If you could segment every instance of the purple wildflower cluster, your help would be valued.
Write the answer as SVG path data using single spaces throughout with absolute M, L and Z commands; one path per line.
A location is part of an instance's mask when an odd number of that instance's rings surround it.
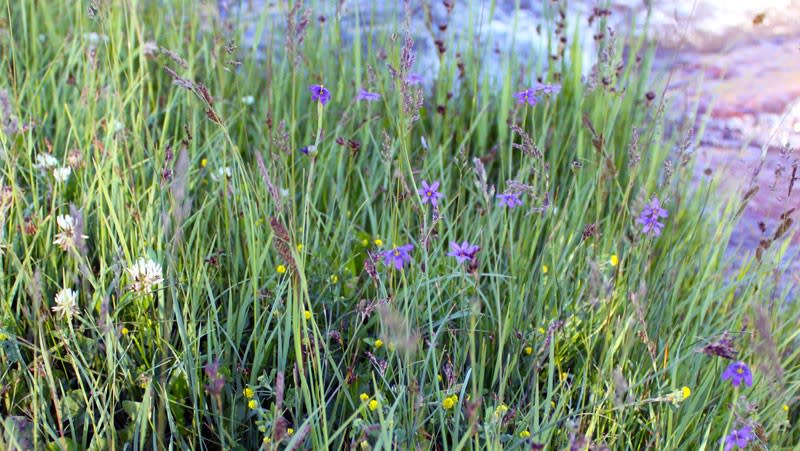
M 666 218 L 668 215 L 668 211 L 662 208 L 659 199 L 655 197 L 653 197 L 650 203 L 645 206 L 637 221 L 638 223 L 643 225 L 643 233 L 659 236 L 664 226 L 665 225 L 658 220 L 661 218 Z
M 414 248 L 414 244 L 407 244 L 382 252 L 382 255 L 385 266 L 393 266 L 398 270 L 402 270 L 406 263 L 410 263 L 412 259 L 410 253 Z
M 741 361 L 737 361 L 728 365 L 722 375 L 722 380 L 731 382 L 732 386 L 738 387 L 743 384 L 749 387 L 753 385 L 752 372 L 745 362 Z M 745 425 L 738 429 L 732 429 L 728 435 L 724 437 L 724 451 L 731 451 L 734 447 L 744 449 L 755 438 L 750 425 Z
M 553 94 L 557 94 L 560 92 L 561 86 L 557 84 L 551 84 L 537 83 L 535 86 L 518 92 L 514 94 L 518 104 L 524 104 L 526 103 L 532 106 L 536 105 L 538 101 L 537 94 L 541 93 L 545 95 Z
M 356 96 L 356 100 L 362 101 L 373 102 L 379 101 L 381 99 L 381 95 L 378 93 L 374 93 L 363 89 L 362 88 Z
M 204 371 L 209 381 L 209 382 L 205 387 L 207 393 L 216 396 L 220 395 L 225 385 L 225 376 L 219 372 L 220 366 L 219 358 L 215 359 L 204 367 Z
M 504 193 L 496 196 L 499 202 L 497 203 L 501 206 L 505 206 L 509 208 L 514 208 L 523 205 L 523 201 L 520 199 L 518 194 L 514 193 Z
M 311 94 L 312 101 L 317 101 L 321 104 L 324 105 L 331 100 L 332 97 L 330 91 L 322 85 L 313 85 L 309 87 Z
M 739 429 L 734 429 L 724 438 L 724 450 L 729 451 L 736 447 L 743 449 L 747 447 L 750 441 L 752 441 L 755 437 L 752 431 L 752 426 L 744 426 Z
M 439 199 L 444 197 L 443 194 L 438 191 L 440 185 L 439 181 L 435 181 L 429 185 L 426 181 L 422 181 L 422 186 L 418 193 L 420 194 L 421 200 L 423 204 L 429 203 L 436 208 Z
M 730 380 L 732 385 L 735 387 L 739 387 L 743 383 L 749 387 L 753 385 L 752 377 L 752 373 L 748 366 L 743 361 L 737 361 L 729 365 L 723 373 L 722 378 L 724 381 Z
M 478 245 L 471 244 L 467 241 L 465 241 L 460 244 L 456 242 L 450 242 L 451 251 L 446 255 L 453 257 L 455 257 L 458 264 L 462 264 L 468 261 L 473 264 L 480 249 Z

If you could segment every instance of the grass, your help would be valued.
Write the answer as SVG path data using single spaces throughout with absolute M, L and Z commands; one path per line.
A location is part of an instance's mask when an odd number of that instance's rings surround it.
M 2 21 L 3 112 L 0 286 L 0 366 L 4 449 L 345 449 L 480 449 L 521 448 L 718 449 L 725 434 L 749 424 L 764 447 L 788 447 L 798 443 L 798 306 L 774 276 L 787 244 L 774 246 L 759 258 L 741 251 L 734 272 L 724 254 L 740 202 L 720 204 L 710 179 L 691 184 L 692 162 L 681 148 L 685 137 L 664 133 L 663 100 L 645 95 L 664 89 L 650 73 L 653 52 L 646 42 L 628 37 L 602 41 L 598 69 L 582 68 L 574 17 L 559 35 L 552 21 L 542 30 L 552 54 L 563 35 L 566 55 L 550 63 L 520 61 L 511 51 L 496 55 L 469 44 L 473 32 L 439 31 L 447 47 L 426 91 L 402 81 L 409 72 L 402 19 L 387 29 L 368 25 L 345 33 L 334 15 L 320 23 L 318 4 L 302 32 L 303 10 L 283 7 L 259 20 L 255 33 L 268 42 L 261 52 L 229 43 L 239 35 L 202 3 L 167 0 L 111 3 L 6 1 Z M 725 336 L 753 372 L 753 386 L 734 388 L 720 377 L 730 361 L 697 351 Z M 669 211 L 661 236 L 643 234 L 637 216 L 653 196 Z M 517 105 L 513 93 L 531 86 L 538 76 L 562 85 L 559 95 L 541 96 L 537 106 Z M 130 268 L 140 258 L 151 259 L 163 268 L 163 281 L 136 291 Z M 59 214 L 76 219 L 78 240 L 64 250 L 54 244 Z M 411 262 L 400 271 L 384 265 L 378 252 L 412 243 Z M 37 166 L 37 155 L 48 153 L 73 170 L 65 183 Z M 54 297 L 65 287 L 76 291 L 78 312 L 73 316 L 53 313 Z M 461 264 L 447 255 L 451 240 L 481 246 L 474 261 Z M 436 210 L 416 195 L 422 181 L 439 181 L 444 197 Z M 521 193 L 523 207 L 500 207 L 494 196 L 511 188 Z M 329 87 L 333 99 L 324 106 L 311 100 L 308 85 Z M 488 57 L 500 60 L 499 84 L 481 69 Z M 382 94 L 377 103 L 352 100 L 361 87 Z M 288 16 L 294 16 L 289 32 L 270 32 Z M 314 144 L 309 156 L 298 149 Z

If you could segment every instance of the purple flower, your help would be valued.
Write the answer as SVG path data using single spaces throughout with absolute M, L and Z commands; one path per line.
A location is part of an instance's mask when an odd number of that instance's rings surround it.
M 426 181 L 422 181 L 422 188 L 418 192 L 422 200 L 423 204 L 430 202 L 435 208 L 437 205 L 438 199 L 442 198 L 443 196 L 438 190 L 440 183 L 436 181 L 429 185 Z
M 637 221 L 640 224 L 644 225 L 643 229 L 643 233 L 649 233 L 656 236 L 660 235 L 664 225 L 663 223 L 659 222 L 659 218 L 664 218 L 668 216 L 668 212 L 662 208 L 659 200 L 655 197 L 651 200 L 650 204 L 645 206 Z
M 448 256 L 455 257 L 458 263 L 461 264 L 468 260 L 470 261 L 474 260 L 477 253 L 480 249 L 479 246 L 470 244 L 468 241 L 464 241 L 464 242 L 460 244 L 456 242 L 450 242 L 451 251 L 447 254 Z
M 409 73 L 406 78 L 405 80 L 408 85 L 417 85 L 422 83 L 424 78 L 420 75 L 415 73 Z
M 496 196 L 499 201 L 499 206 L 506 206 L 509 208 L 513 208 L 524 204 L 517 194 L 511 193 L 503 193 L 505 194 L 500 194 Z
M 730 451 L 735 447 L 743 449 L 747 447 L 748 443 L 755 438 L 755 437 L 750 426 L 744 426 L 739 429 L 733 429 L 724 439 L 725 444 L 723 449 L 726 451 Z
M 518 104 L 522 104 L 527 103 L 531 105 L 531 106 L 536 105 L 537 101 L 538 101 L 535 95 L 536 91 L 533 89 L 528 89 L 521 91 L 514 94 Z
M 402 270 L 405 264 L 411 262 L 411 258 L 410 253 L 414 248 L 413 244 L 408 244 L 381 252 L 383 258 L 384 264 L 388 266 L 393 265 L 398 270 Z
M 356 96 L 356 100 L 362 100 L 370 102 L 380 101 L 381 95 L 378 93 L 374 93 L 361 89 Z
M 541 92 L 544 94 L 557 94 L 560 92 L 561 86 L 560 84 L 550 84 L 538 83 L 531 89 L 535 92 Z
M 308 88 L 312 94 L 312 101 L 317 101 L 323 105 L 325 105 L 331 98 L 331 94 L 329 90 L 322 85 L 313 85 Z
M 739 387 L 743 381 L 747 387 L 752 386 L 752 373 L 748 366 L 743 361 L 736 361 L 738 362 L 731 363 L 724 372 L 722 376 L 722 380 L 730 380 L 734 387 Z

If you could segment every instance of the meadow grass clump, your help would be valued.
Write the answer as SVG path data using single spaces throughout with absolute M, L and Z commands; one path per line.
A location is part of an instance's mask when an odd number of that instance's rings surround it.
M 548 61 L 521 61 L 511 52 L 494 55 L 473 44 L 472 31 L 438 27 L 438 73 L 420 73 L 410 32 L 400 19 L 388 29 L 368 20 L 351 21 L 346 40 L 340 17 L 318 14 L 322 5 L 278 4 L 259 19 L 255 37 L 268 43 L 263 49 L 238 47 L 236 24 L 215 14 L 215 2 L 163 1 L 130 2 L 6 2 L 2 19 L 0 173 L 0 408 L 2 449 L 526 449 L 692 449 L 798 443 L 798 308 L 774 276 L 785 247 L 774 246 L 758 259 L 742 252 L 737 272 L 730 270 L 724 252 L 739 205 L 715 202 L 713 181 L 690 184 L 691 162 L 679 137 L 664 134 L 663 107 L 650 73 L 653 51 L 639 39 L 601 39 L 597 67 L 583 67 L 575 22 L 556 13 L 543 31 L 552 53 Z M 487 58 L 498 58 L 501 75 L 483 71 Z

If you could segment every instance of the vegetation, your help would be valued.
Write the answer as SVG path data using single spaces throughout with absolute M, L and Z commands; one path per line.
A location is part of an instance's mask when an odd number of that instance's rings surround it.
M 320 16 L 321 5 L 277 5 L 257 22 L 254 39 L 267 42 L 262 48 L 237 47 L 242 32 L 204 3 L 185 1 L 68 2 L 7 0 L 3 13 L 0 158 L 0 375 L 1 449 L 492 449 L 509 448 L 712 449 L 741 442 L 790 447 L 798 442 L 798 307 L 773 275 L 787 246 L 778 241 L 756 257 L 738 252 L 733 270 L 725 246 L 742 203 L 718 203 L 710 177 L 693 182 L 686 134 L 665 133 L 663 90 L 650 70 L 653 52 L 644 40 L 607 36 L 599 41 L 596 67 L 583 67 L 577 25 L 587 18 L 560 18 L 556 12 L 541 31 L 552 57 L 533 61 L 483 49 L 469 30 L 434 31 L 441 39 L 439 73 L 420 73 L 404 21 L 381 28 L 362 10 L 360 22 Z M 489 58 L 499 61 L 500 74 L 483 71 Z M 602 14 L 591 27 L 605 30 Z

